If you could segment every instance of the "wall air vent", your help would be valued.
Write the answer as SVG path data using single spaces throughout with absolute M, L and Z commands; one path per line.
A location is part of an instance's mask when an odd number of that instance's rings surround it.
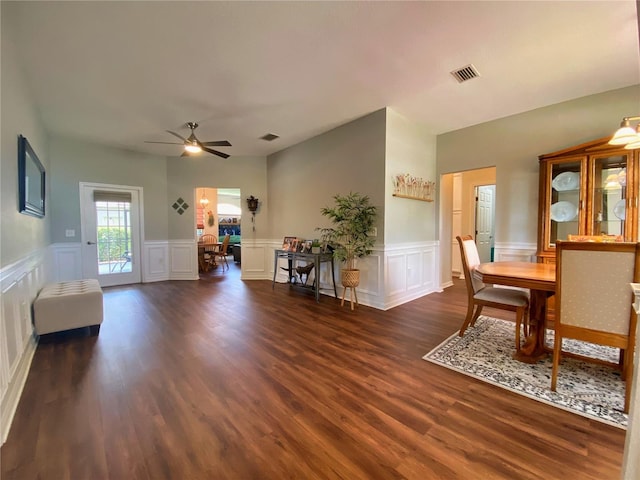
M 480 76 L 479 72 L 477 70 L 473 64 L 468 65 L 450 72 L 456 80 L 460 83 L 467 81 Z
M 279 136 L 271 133 L 268 133 L 263 136 L 259 138 L 266 141 L 272 141 L 278 138 L 279 138 Z

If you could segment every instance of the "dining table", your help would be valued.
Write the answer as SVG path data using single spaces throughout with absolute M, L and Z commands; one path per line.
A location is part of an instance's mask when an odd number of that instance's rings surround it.
M 219 250 L 222 244 L 219 242 L 198 242 L 198 256 L 199 270 L 203 272 L 207 272 L 210 266 L 216 267 L 217 265 L 215 262 L 215 252 Z M 207 261 L 206 254 L 210 255 L 212 262 Z
M 529 325 L 528 334 L 521 348 L 514 353 L 513 358 L 526 363 L 535 363 L 547 355 L 548 351 L 545 347 L 545 334 L 547 314 L 547 299 L 555 293 L 556 281 L 556 269 L 554 264 L 508 261 L 498 261 L 500 262 L 481 263 L 474 270 L 473 275 L 484 283 L 529 289 L 530 293 L 529 316 Z

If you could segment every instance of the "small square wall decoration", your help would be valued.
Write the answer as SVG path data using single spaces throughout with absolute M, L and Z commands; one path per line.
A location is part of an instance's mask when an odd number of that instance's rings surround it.
M 172 206 L 172 208 L 174 208 L 178 214 L 182 215 L 189 207 L 189 206 L 181 197 L 176 200 Z

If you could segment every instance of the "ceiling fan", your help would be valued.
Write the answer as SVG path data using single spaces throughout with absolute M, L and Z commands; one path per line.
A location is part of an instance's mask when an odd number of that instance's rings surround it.
M 172 144 L 183 145 L 185 150 L 180 157 L 187 156 L 193 153 L 199 153 L 201 150 L 221 157 L 226 159 L 231 155 L 209 148 L 211 146 L 232 146 L 227 140 L 217 141 L 213 141 L 203 142 L 199 141 L 195 135 L 194 130 L 198 127 L 198 123 L 192 122 L 187 122 L 186 125 L 191 131 L 190 137 L 186 138 L 175 132 L 168 130 L 165 131 L 181 139 L 183 143 L 169 142 L 145 141 L 145 143 Z

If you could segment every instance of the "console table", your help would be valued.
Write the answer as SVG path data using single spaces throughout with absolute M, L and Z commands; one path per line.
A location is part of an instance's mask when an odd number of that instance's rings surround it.
M 313 262 L 316 270 L 313 285 L 316 301 L 319 302 L 319 294 L 320 290 L 319 285 L 319 280 L 320 264 L 329 262 L 330 266 L 334 292 L 334 295 L 337 299 L 337 293 L 335 281 L 333 253 L 310 253 L 294 252 L 282 250 L 274 250 L 274 273 L 272 285 L 272 289 L 274 288 L 278 269 L 278 259 L 287 259 L 288 263 L 288 269 L 289 283 L 293 285 L 292 278 L 294 278 L 294 269 L 298 260 L 303 260 L 306 262 Z

